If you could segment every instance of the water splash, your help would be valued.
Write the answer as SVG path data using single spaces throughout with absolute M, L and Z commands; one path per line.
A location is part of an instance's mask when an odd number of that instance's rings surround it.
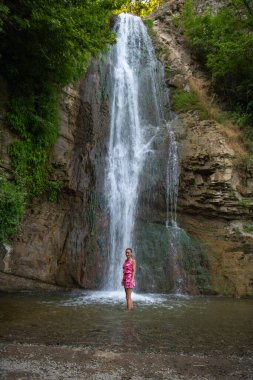
M 64 305 L 73 305 L 96 304 L 114 304 L 116 305 L 121 304 L 125 304 L 125 292 L 121 291 L 85 291 L 82 295 L 73 297 L 66 301 L 64 301 Z M 140 294 L 134 293 L 132 296 L 134 302 L 138 302 L 139 304 L 148 305 L 155 305 L 162 304 L 166 303 L 167 299 L 168 299 L 166 295 L 160 294 L 159 295 L 155 294 Z
M 110 125 L 110 136 L 107 160 L 106 183 L 106 191 L 110 216 L 110 263 L 104 289 L 120 290 L 121 270 L 124 252 L 127 247 L 132 247 L 134 243 L 133 236 L 138 198 L 140 177 L 147 157 L 152 151 L 152 145 L 160 127 L 164 124 L 164 92 L 161 87 L 162 79 L 162 67 L 156 58 L 151 40 L 143 23 L 139 17 L 121 13 L 118 17 L 114 28 L 117 34 L 117 43 L 110 49 L 110 64 L 109 85 L 111 102 L 110 107 L 111 120 Z

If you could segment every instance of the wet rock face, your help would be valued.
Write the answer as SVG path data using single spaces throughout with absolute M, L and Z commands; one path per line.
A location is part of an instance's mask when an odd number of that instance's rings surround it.
M 101 102 L 98 96 L 100 81 L 97 64 L 94 62 L 85 78 L 74 86 L 65 89 L 62 95 L 60 111 L 60 127 L 59 136 L 53 151 L 51 161 L 54 168 L 54 178 L 63 182 L 63 188 L 58 203 L 52 203 L 44 199 L 34 199 L 32 203 L 28 208 L 22 223 L 20 232 L 10 248 L 1 253 L 0 270 L 6 273 L 47 283 L 65 286 L 81 286 L 87 288 L 93 288 L 98 286 L 102 268 L 102 251 L 99 246 L 105 222 L 99 208 L 99 202 L 103 177 L 103 161 L 107 127 L 107 120 L 108 114 L 106 102 Z M 32 287 L 21 281 L 17 288 Z M 15 288 L 13 281 L 9 281 L 10 288 Z M 4 279 L 8 284 L 8 276 Z
M 198 121 L 197 126 L 194 122 L 191 113 L 183 116 L 186 129 L 184 138 L 179 139 L 182 173 L 181 171 L 180 196 L 178 206 L 180 210 L 194 214 L 201 210 L 202 215 L 210 217 L 222 217 L 225 219 L 231 219 L 250 216 L 253 210 L 253 204 L 249 203 L 247 208 L 243 202 L 243 196 L 241 192 L 241 187 L 243 183 L 246 185 L 248 170 L 244 171 L 238 170 L 236 152 L 229 145 L 229 143 L 223 135 L 218 124 L 210 120 Z M 246 190 L 250 193 L 252 191 L 249 186 Z
M 208 267 L 213 291 L 220 294 L 227 294 L 239 296 L 253 295 L 253 227 L 252 216 L 253 208 L 252 165 L 249 161 L 243 162 L 243 157 L 246 153 L 244 148 L 240 142 L 241 138 L 237 128 L 237 141 L 231 136 L 234 132 L 215 121 L 201 119 L 197 111 L 189 111 L 180 113 L 177 128 L 177 135 L 181 164 L 181 171 L 178 204 L 178 219 L 181 226 L 194 238 L 198 239 L 206 253 L 208 258 Z M 174 24 L 172 19 L 175 14 L 179 14 L 183 1 L 169 1 L 154 14 L 154 39 L 157 49 L 157 53 L 164 64 L 168 74 L 167 83 L 173 93 L 174 89 L 189 91 L 197 88 L 207 100 L 208 81 L 205 75 L 194 60 L 183 36 Z M 222 3 L 214 1 L 198 1 L 198 8 L 200 12 L 207 3 L 212 6 L 214 13 Z

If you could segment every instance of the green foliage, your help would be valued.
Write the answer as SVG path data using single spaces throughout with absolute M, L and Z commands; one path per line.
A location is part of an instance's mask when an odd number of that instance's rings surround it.
M 62 182 L 55 180 L 50 180 L 47 182 L 48 190 L 47 188 L 48 194 L 48 198 L 51 202 L 55 203 L 59 202 L 60 193 L 63 185 Z
M 0 32 L 4 31 L 3 30 L 3 25 L 7 17 L 9 9 L 8 8 L 8 7 L 2 4 L 0 4 Z
M 153 28 L 153 20 L 151 19 L 146 19 L 145 18 L 144 23 L 147 27 L 150 34 L 151 33 Z
M 246 130 L 249 125 L 250 121 L 250 115 L 244 112 L 243 111 L 243 110 L 239 108 L 237 110 L 227 113 L 227 117 L 234 123 L 238 125 L 240 127 Z M 253 139 L 253 132 L 251 127 L 250 130 L 250 131 L 252 135 L 252 141 Z
M 25 194 L 23 189 L 10 182 L 6 179 L 0 174 L 0 242 L 6 242 L 18 230 L 19 222 L 24 213 L 25 199 Z
M 51 146 L 53 145 L 57 137 L 58 127 L 58 94 L 41 94 L 37 96 L 27 96 L 13 97 L 10 102 L 9 109 L 6 118 L 8 125 L 23 139 L 13 142 L 9 148 L 9 152 L 12 159 L 12 165 L 16 175 L 16 179 L 19 184 L 21 180 L 26 189 L 29 197 L 40 196 L 47 190 L 47 179 L 49 176 L 50 169 L 47 164 Z
M 214 90 L 218 93 L 227 101 L 231 108 L 236 106 L 243 112 L 250 116 L 252 123 L 253 119 L 253 17 L 250 2 L 237 0 L 239 1 L 227 1 L 229 6 L 222 6 L 215 15 L 208 7 L 201 15 L 197 14 L 193 1 L 186 1 L 182 16 L 182 23 L 185 29 L 185 34 L 194 50 L 198 58 L 211 74 Z
M 241 201 L 240 199 L 240 204 L 243 208 L 248 209 L 250 206 L 250 201 L 247 199 L 242 199 Z
M 238 17 L 244 17 L 245 13 L 246 13 L 247 16 L 253 16 L 253 4 L 251 0 L 227 0 L 228 7 L 229 6 L 233 8 L 233 9 L 236 13 Z
M 4 0 L 4 4 L 8 9 L 8 16 L 3 24 L 3 32 L 0 38 L 0 49 L 3 54 L 1 65 L 4 73 L 12 83 L 16 85 L 16 80 L 22 80 L 24 86 L 29 92 L 33 89 L 42 89 L 49 84 L 63 86 L 78 78 L 88 65 L 91 55 L 96 55 L 109 43 L 113 42 L 115 38 L 110 29 L 109 18 L 113 9 L 117 6 L 117 1 L 93 0 L 67 0 L 63 3 L 55 0 L 36 0 L 18 0 L 14 1 Z
M 29 141 L 16 141 L 9 147 L 9 151 L 12 161 L 12 165 L 14 169 L 16 176 L 16 180 L 18 184 L 22 184 L 27 190 L 29 197 L 40 196 L 44 193 L 47 188 L 47 178 L 49 173 L 49 169 L 46 165 L 48 158 L 48 152 L 42 147 L 36 145 Z
M 35 196 L 41 196 L 46 192 L 50 201 L 58 201 L 62 184 L 50 178 L 49 154 L 58 134 L 58 107 L 60 90 L 64 86 L 79 78 L 86 69 L 92 56 L 98 55 L 101 50 L 105 50 L 109 44 L 115 42 L 115 36 L 110 27 L 110 19 L 112 12 L 122 4 L 124 0 L 67 0 L 63 2 L 55 0 L 3 0 L 0 6 L 0 71 L 7 81 L 11 95 L 6 120 L 8 125 L 20 138 L 9 147 L 16 182 L 9 185 L 11 190 L 14 214 L 16 212 L 16 221 L 19 220 L 21 204 L 24 209 L 25 202 Z M 0 240 L 10 235 L 7 224 L 2 224 L 3 231 Z M 6 209 L 4 197 L 0 199 L 2 210 Z M 21 187 L 23 196 L 18 196 Z M 17 196 L 15 209 L 13 200 Z M 8 182 L 4 181 L 6 189 Z
M 198 109 L 198 99 L 195 91 L 190 91 L 178 90 L 174 92 L 172 100 L 172 105 L 174 110 L 180 112 L 186 112 L 192 109 Z
M 248 233 L 253 233 L 253 225 L 251 224 L 244 224 L 243 226 L 243 230 Z
M 164 0 L 137 0 L 135 1 L 129 0 L 125 1 L 124 2 L 124 3 L 120 10 L 115 13 L 119 13 L 126 12 L 130 13 L 141 16 L 141 17 L 145 17 L 156 10 L 157 9 L 164 3 Z
M 175 111 L 180 112 L 186 112 L 192 110 L 197 110 L 201 119 L 212 119 L 214 115 L 210 115 L 208 110 L 204 104 L 200 101 L 196 91 L 193 90 L 189 91 L 180 90 L 176 90 L 173 95 L 172 100 L 172 107 Z
M 58 92 L 52 88 L 50 92 L 37 94 L 17 96 L 13 96 L 9 104 L 9 108 L 7 113 L 6 120 L 10 128 L 17 132 L 22 139 L 36 143 L 41 146 L 48 147 L 52 146 L 57 136 L 58 126 Z

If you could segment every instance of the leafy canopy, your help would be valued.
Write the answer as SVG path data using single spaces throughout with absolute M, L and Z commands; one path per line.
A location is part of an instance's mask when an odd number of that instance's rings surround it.
M 130 13 L 144 17 L 153 12 L 161 6 L 164 2 L 164 0 L 134 0 L 136 1 L 130 0 L 126 0 L 128 1 L 125 1 L 122 7 L 116 13 L 126 12 Z
M 226 5 L 221 7 L 215 15 L 208 7 L 202 14 L 198 14 L 196 8 L 197 1 L 186 1 L 183 11 L 182 20 L 185 30 L 185 34 L 194 50 L 201 63 L 207 68 L 212 77 L 214 88 L 233 108 L 235 106 L 243 112 L 247 113 L 253 123 L 253 6 L 251 2 L 246 0 L 227 0 Z
M 57 201 L 61 184 L 50 177 L 52 170 L 49 164 L 50 151 L 57 137 L 58 131 L 58 107 L 60 91 L 62 87 L 79 78 L 87 68 L 91 57 L 98 55 L 100 51 L 106 49 L 109 44 L 115 42 L 115 37 L 110 27 L 110 16 L 124 2 L 120 0 L 2 0 L 0 7 L 0 71 L 8 83 L 10 94 L 10 100 L 6 120 L 10 128 L 16 132 L 19 137 L 9 148 L 15 180 L 11 183 L 4 179 L 0 179 L 0 220 L 2 220 L 0 235 L 0 241 L 6 241 L 16 230 L 18 222 L 22 215 L 26 202 L 35 196 L 40 196 L 47 193 L 49 199 Z
M 67 0 L 63 1 L 51 0 L 4 0 L 2 5 L 4 12 L 1 18 L 2 30 L 0 37 L 1 67 L 8 80 L 15 83 L 17 79 L 22 79 L 29 91 L 34 86 L 38 88 L 46 83 L 62 86 L 79 77 L 88 65 L 90 56 L 98 54 L 109 43 L 114 42 L 114 37 L 110 29 L 109 18 L 113 10 L 120 4 L 116 1 L 102 0 Z

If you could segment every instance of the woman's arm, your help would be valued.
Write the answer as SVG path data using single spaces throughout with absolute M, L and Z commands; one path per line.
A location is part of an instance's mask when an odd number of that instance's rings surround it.
M 135 277 L 136 269 L 136 261 L 134 258 L 132 261 L 132 266 L 133 270 L 132 275 L 131 282 L 133 282 Z
M 124 265 L 123 267 L 123 273 L 121 283 L 122 286 L 124 286 Z

